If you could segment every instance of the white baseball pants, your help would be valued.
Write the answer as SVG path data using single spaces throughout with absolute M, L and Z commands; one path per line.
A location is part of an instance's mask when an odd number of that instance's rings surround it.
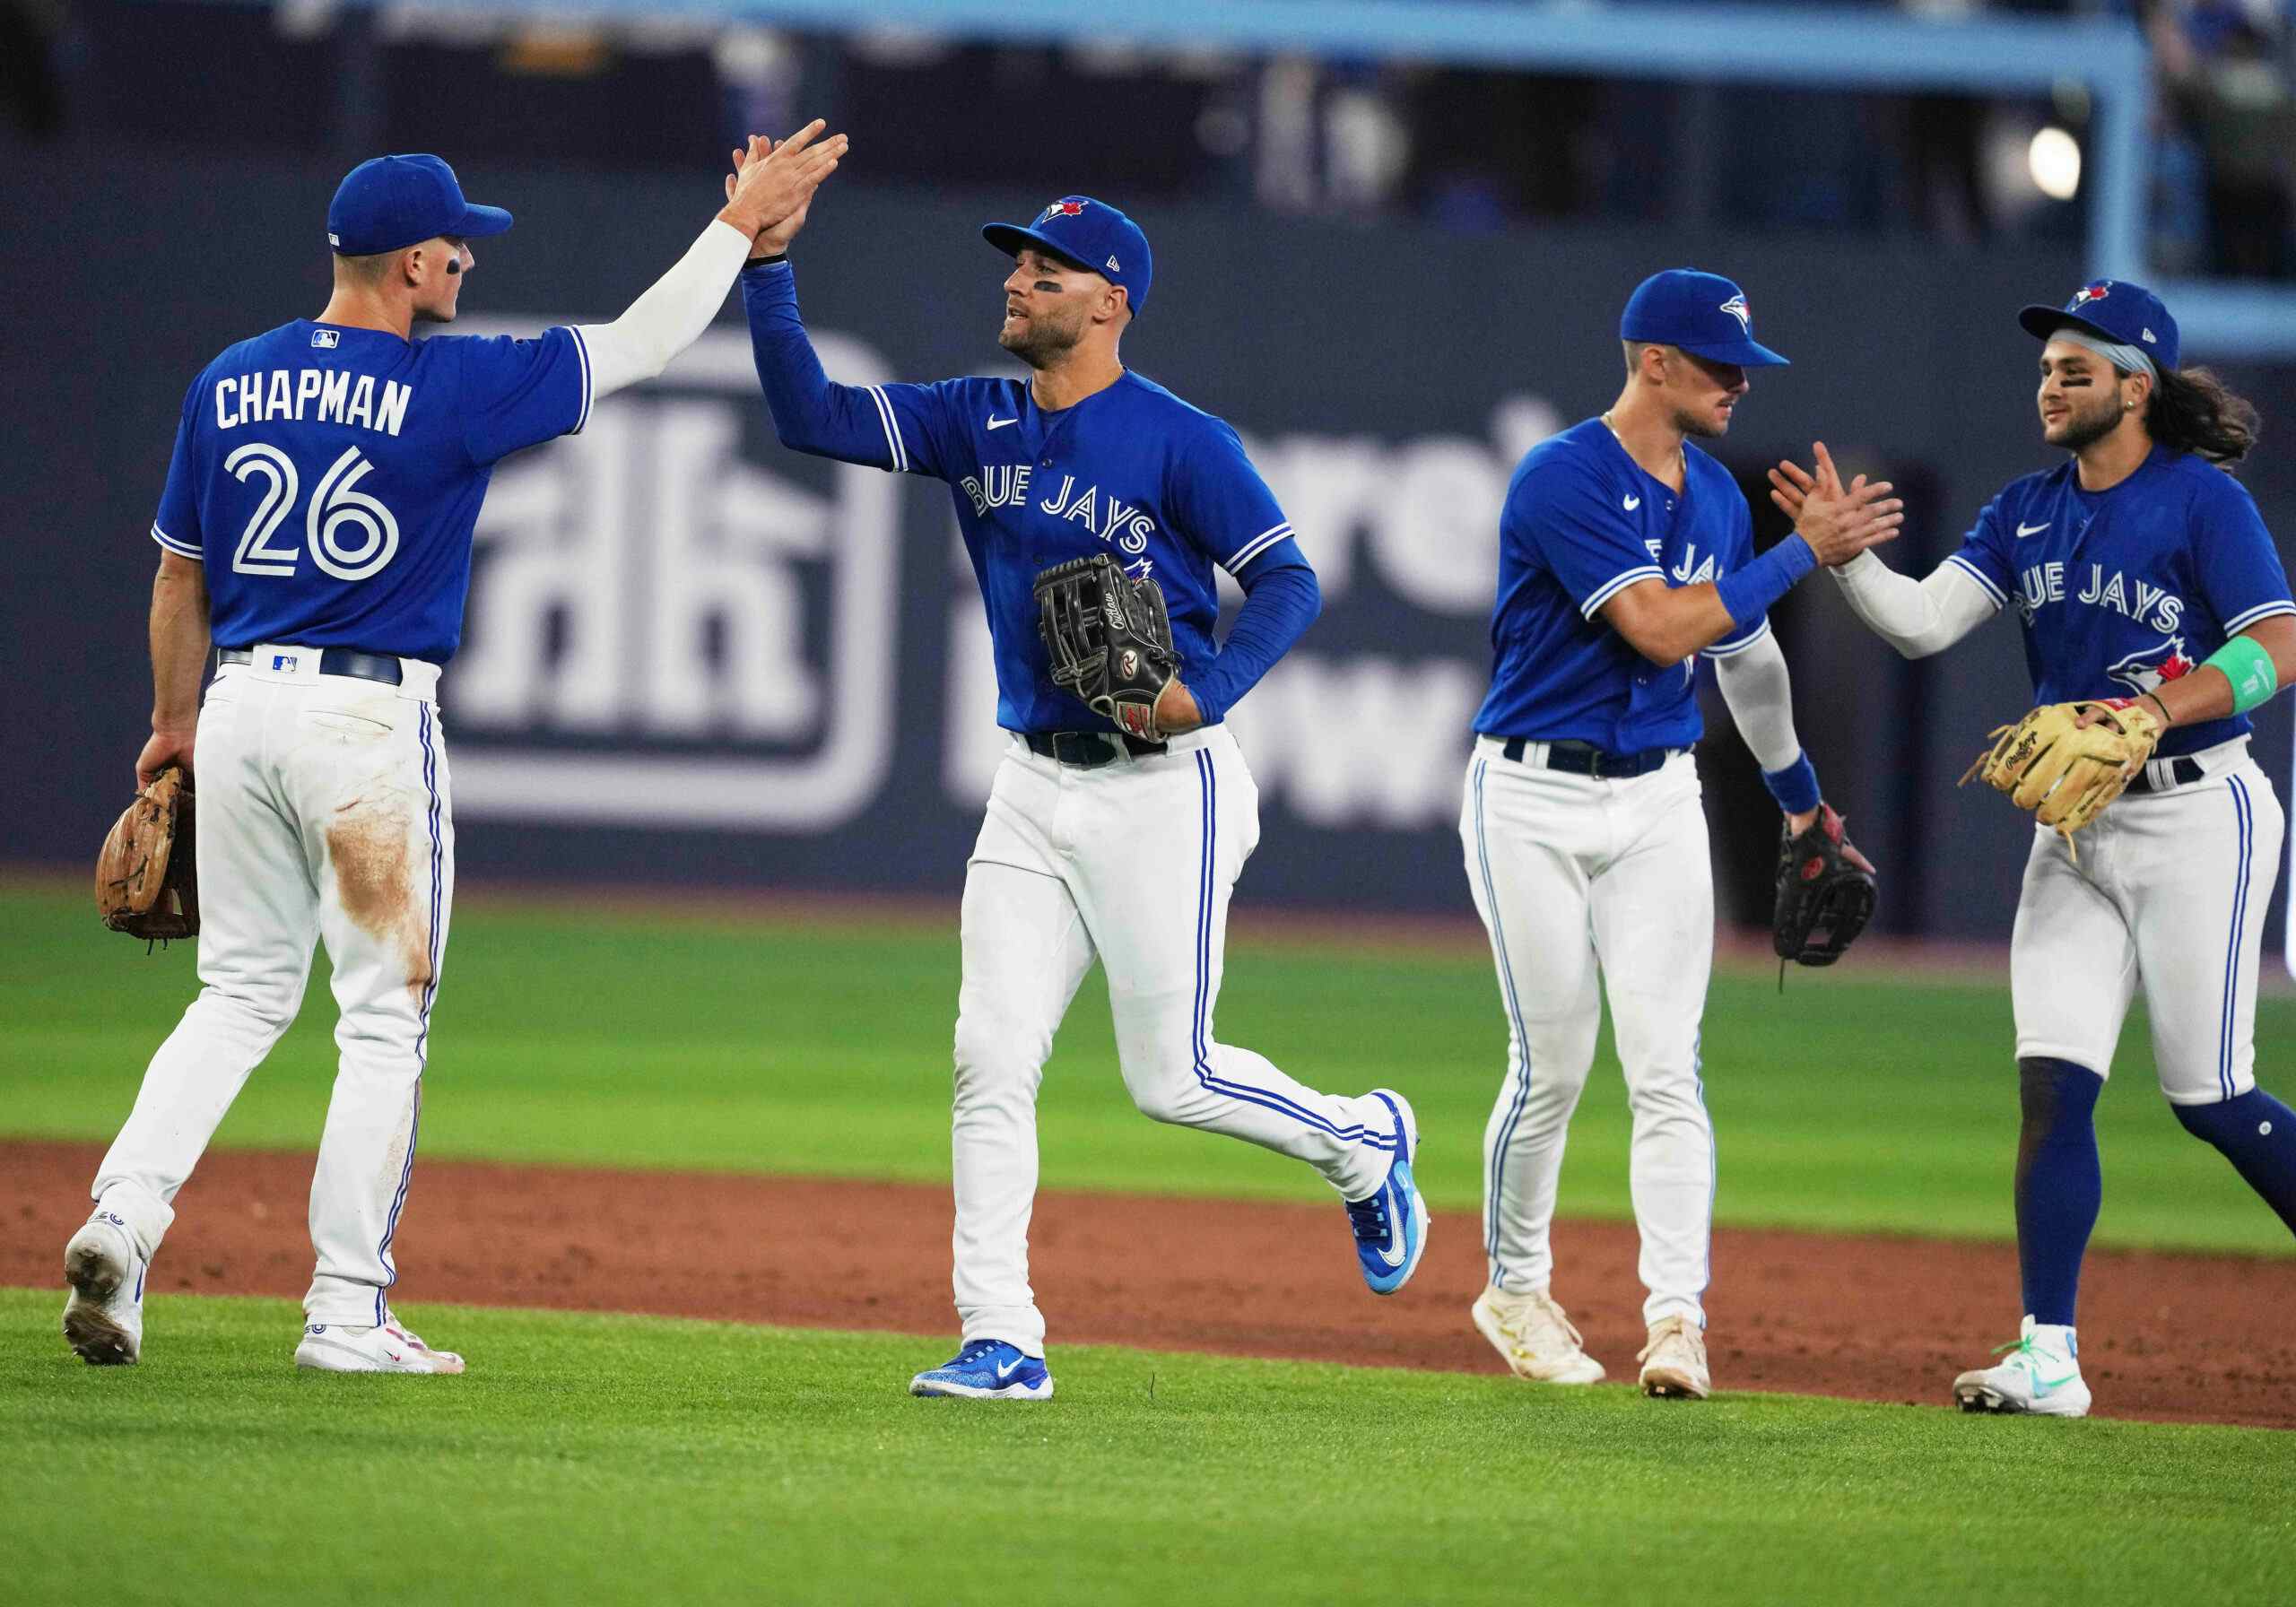
M 1532 743 L 1521 762 L 1504 759 L 1499 740 L 1482 737 L 1468 764 L 1461 822 L 1465 866 L 1475 905 L 1490 934 L 1509 1032 L 1507 1073 L 1484 1135 L 1484 1233 L 1491 1282 L 1509 1290 L 1546 1290 L 1552 1277 L 1550 1229 L 1570 1117 L 1591 1070 L 1600 1019 L 1597 976 L 1606 989 L 1631 1112 L 1631 1194 L 1639 1236 L 1646 1323 L 1677 1315 L 1704 1325 L 1700 1298 L 1709 1281 L 1715 1151 L 1700 1079 L 1700 1024 L 1711 968 L 1714 916 L 1708 837 L 1694 761 L 1684 752 L 1642 777 L 1608 781 L 1544 769 L 1544 745 Z
M 2161 1090 L 2173 1104 L 2209 1104 L 2234 1098 L 2254 1088 L 2254 1023 L 2263 927 L 2279 869 L 2285 820 L 2268 777 L 2251 761 L 2244 738 L 2193 756 L 2206 772 L 2202 780 L 2153 795 L 2126 794 L 2079 834 L 2078 863 L 2055 830 L 2036 826 L 2013 935 L 2012 976 L 2018 1055 L 2061 1058 L 2107 1078 L 2135 987 L 2144 988 Z
M 965 1342 L 995 1338 L 1041 1357 L 1046 1328 L 1028 1279 L 1027 1238 L 1038 1176 L 1036 1098 L 1055 1032 L 1096 954 L 1106 971 L 1122 1077 L 1139 1110 L 1155 1119 L 1239 1137 L 1309 1163 L 1347 1199 L 1368 1197 L 1385 1179 L 1392 1157 L 1392 1116 L 1378 1099 L 1327 1096 L 1295 1081 L 1257 1054 L 1214 1041 L 1213 1018 L 1223 965 L 1225 921 L 1232 886 L 1258 838 L 1257 787 L 1231 736 L 1216 725 L 1171 740 L 1169 753 L 1079 769 L 1033 753 L 1016 737 L 997 769 L 961 899 L 961 983 L 955 1034 L 952 1150 L 955 1212 L 952 1285 Z
M 203 706 L 195 755 L 202 931 L 196 942 L 202 991 L 150 1064 L 131 1116 L 101 1164 L 92 1193 L 127 1221 L 148 1258 L 174 1219 L 172 1203 L 247 1078 L 296 1016 L 317 940 L 326 942 L 338 1009 L 338 1065 L 309 1204 L 317 1271 L 304 1302 L 311 1321 L 357 1325 L 381 1322 L 396 1270 L 389 1249 L 411 1180 L 430 1012 L 445 945 L 453 890 L 453 835 L 447 762 L 434 700 L 436 668 L 404 659 L 402 686 L 319 673 L 316 649 L 261 646 L 248 665 L 223 665 Z

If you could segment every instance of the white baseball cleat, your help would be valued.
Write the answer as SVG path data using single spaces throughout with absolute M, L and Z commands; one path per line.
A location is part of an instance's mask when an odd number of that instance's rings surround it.
M 1477 1329 L 1496 1348 L 1516 1375 L 1533 1381 L 1584 1385 L 1601 1381 L 1605 1376 L 1604 1368 L 1583 1350 L 1583 1339 L 1546 1290 L 1512 1292 L 1488 1286 L 1472 1307 L 1471 1315 Z
M 2038 1325 L 2030 1315 L 2022 1318 L 2020 1341 L 1996 1349 L 1995 1354 L 2009 1353 L 1998 1365 L 1961 1373 L 1953 1383 L 1953 1394 L 1963 1412 L 2083 1417 L 2089 1413 L 2093 1396 L 2080 1374 L 2076 1331 L 2070 1325 Z
M 1648 1344 L 1636 1359 L 1643 1363 L 1639 1381 L 1644 1394 L 1653 1397 L 1704 1400 L 1710 1394 L 1710 1377 L 1702 1330 L 1683 1316 L 1670 1316 L 1649 1326 Z
M 330 1371 L 420 1374 L 459 1374 L 465 1371 L 465 1361 L 458 1354 L 433 1350 L 388 1316 L 387 1321 L 378 1325 L 309 1325 L 294 1355 L 297 1367 Z
M 65 1274 L 72 1290 L 62 1316 L 62 1331 L 74 1351 L 91 1365 L 130 1365 L 139 1360 L 143 1325 L 143 1299 L 147 1266 L 121 1216 L 99 1209 L 66 1244 Z

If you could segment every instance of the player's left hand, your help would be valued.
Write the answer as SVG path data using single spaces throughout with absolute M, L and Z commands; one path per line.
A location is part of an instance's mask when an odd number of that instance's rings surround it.
M 136 780 L 139 790 L 151 785 L 161 770 L 171 764 L 179 766 L 188 777 L 194 774 L 194 755 L 196 730 L 196 726 L 179 731 L 154 731 L 144 745 L 136 762 Z
M 1175 678 L 1161 692 L 1152 708 L 1156 730 L 1162 735 L 1174 735 L 1196 729 L 1204 724 L 1202 713 L 1192 694 L 1182 682 Z

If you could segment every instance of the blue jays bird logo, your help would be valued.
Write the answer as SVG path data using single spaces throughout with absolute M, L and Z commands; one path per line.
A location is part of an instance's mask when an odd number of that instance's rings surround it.
M 2107 299 L 2109 294 L 2109 282 L 2100 282 L 2085 287 L 2077 292 L 2067 304 L 2065 310 L 2071 311 L 2076 310 L 2090 302 Z
M 2185 638 L 2173 636 L 2131 654 L 2107 668 L 2108 676 L 2130 689 L 2137 695 L 2157 691 L 2163 683 L 2182 678 L 2196 666 L 2185 652 Z
M 1738 320 L 1746 333 L 1750 337 L 1752 318 L 1750 305 L 1743 292 L 1734 296 L 1720 306 L 1720 310 L 1731 315 Z
M 1040 214 L 1038 222 L 1041 223 L 1058 216 L 1080 216 L 1084 209 L 1084 204 L 1077 201 L 1063 200 L 1049 204 Z

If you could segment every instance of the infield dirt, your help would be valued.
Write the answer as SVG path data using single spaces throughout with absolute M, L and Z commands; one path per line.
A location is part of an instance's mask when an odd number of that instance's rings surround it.
M 422 1163 L 394 1247 L 401 1301 L 638 1312 L 788 1325 L 916 1333 L 919 1366 L 942 1359 L 955 1333 L 948 1290 L 950 1198 L 942 1187 L 438 1161 Z M 1501 1369 L 1465 1314 L 1484 1277 L 1479 1221 L 1468 1213 L 1437 1213 L 1426 1261 L 1410 1288 L 1384 1301 L 1363 1290 L 1337 1207 L 1050 1192 L 1039 1197 L 1031 1238 L 1034 1284 L 1057 1347 L 1083 1342 L 1477 1373 Z M 1716 1233 L 1709 1338 L 1718 1391 L 1768 1390 L 1941 1406 L 1952 1377 L 2015 1333 L 2017 1264 L 2010 1246 L 1724 1229 Z M 2296 1260 L 2095 1251 L 2082 1284 L 2083 1370 L 2103 1416 L 2296 1428 Z M 152 1271 L 152 1290 L 300 1297 L 311 1272 L 305 1217 L 312 1160 L 305 1155 L 229 1151 L 210 1155 L 178 1200 L 178 1220 Z M 61 1288 L 60 1259 L 102 1151 L 91 1144 L 4 1142 L 0 1285 Z M 1613 1379 L 1631 1379 L 1643 1335 L 1631 1226 L 1570 1220 L 1556 1227 L 1557 1292 Z M 165 1346 L 165 1311 L 154 1314 L 148 1342 Z

